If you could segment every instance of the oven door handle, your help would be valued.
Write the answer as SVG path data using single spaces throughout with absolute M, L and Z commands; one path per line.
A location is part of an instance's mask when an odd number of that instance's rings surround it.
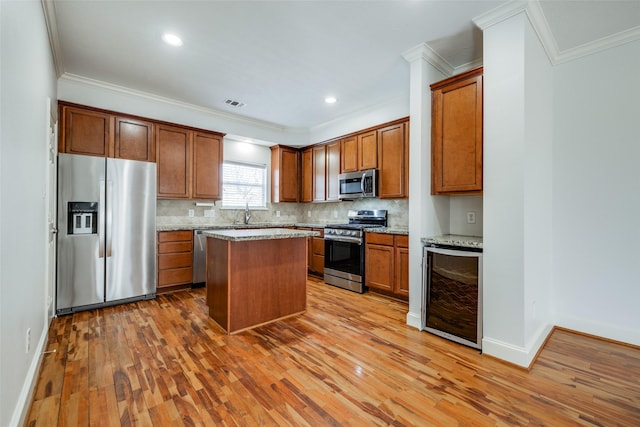
M 337 237 L 325 235 L 325 240 L 341 242 L 350 243 L 355 243 L 359 245 L 363 245 L 361 244 L 363 243 L 361 239 L 357 237 L 344 237 L 346 236 Z

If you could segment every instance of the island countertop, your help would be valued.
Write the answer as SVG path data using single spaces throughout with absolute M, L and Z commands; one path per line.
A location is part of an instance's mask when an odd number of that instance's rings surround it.
M 202 234 L 208 237 L 231 241 L 269 240 L 276 239 L 303 238 L 320 236 L 320 232 L 282 228 L 261 228 L 259 229 L 233 229 L 211 230 L 205 230 Z

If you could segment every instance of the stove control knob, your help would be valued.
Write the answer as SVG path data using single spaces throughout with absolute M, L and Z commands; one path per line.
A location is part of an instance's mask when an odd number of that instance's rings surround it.
M 350 234 L 350 236 L 356 236 L 356 232 L 354 231 L 352 231 L 348 234 Z

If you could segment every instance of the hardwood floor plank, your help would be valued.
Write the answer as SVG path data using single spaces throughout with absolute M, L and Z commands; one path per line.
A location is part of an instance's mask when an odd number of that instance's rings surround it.
M 153 300 L 68 315 L 53 320 L 46 349 L 56 353 L 45 353 L 25 426 L 68 426 L 85 425 L 128 426 L 413 426 L 640 426 L 640 350 L 556 329 L 530 371 L 514 368 L 472 349 L 406 326 L 407 304 L 371 293 L 358 294 L 326 285 L 314 278 L 308 279 L 307 313 L 230 336 L 225 334 L 208 317 L 204 288 L 165 294 Z

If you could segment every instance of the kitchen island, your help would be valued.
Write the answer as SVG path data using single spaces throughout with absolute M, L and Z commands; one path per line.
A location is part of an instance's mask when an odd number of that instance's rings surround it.
M 207 304 L 209 308 L 209 315 L 228 335 L 302 313 L 306 310 L 307 238 L 320 235 L 316 232 L 279 228 L 267 228 L 269 229 L 213 230 L 203 232 L 207 237 Z

